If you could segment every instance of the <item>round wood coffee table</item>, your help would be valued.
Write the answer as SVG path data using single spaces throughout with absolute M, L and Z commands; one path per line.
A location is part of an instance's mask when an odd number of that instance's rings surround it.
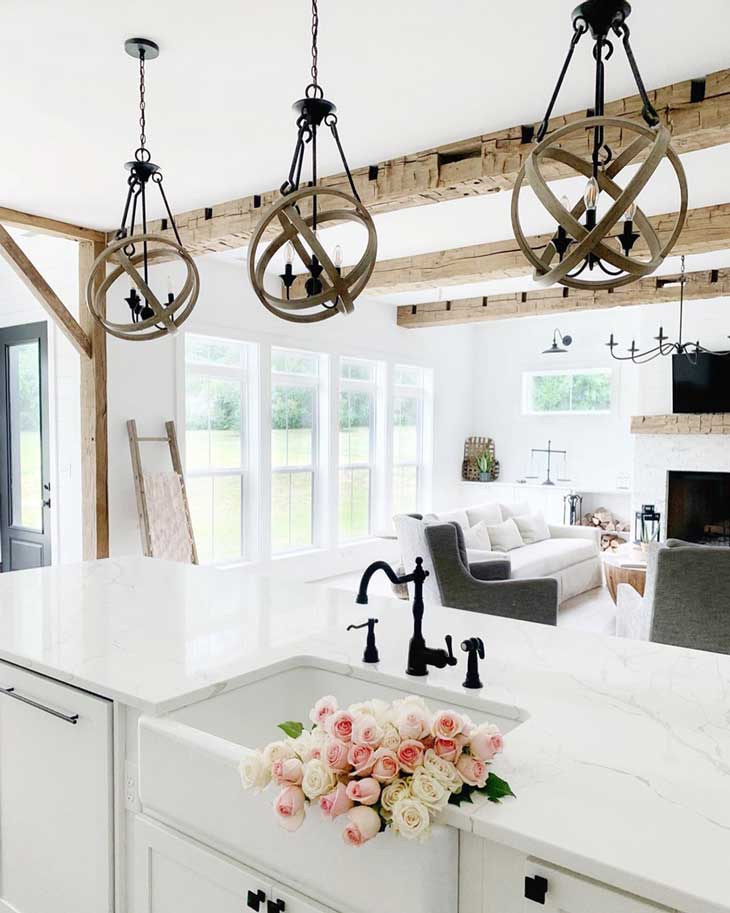
M 643 597 L 646 584 L 646 563 L 642 552 L 629 555 L 625 554 L 604 554 L 604 563 L 606 584 L 612 599 L 616 604 L 618 586 L 623 583 L 629 584 Z

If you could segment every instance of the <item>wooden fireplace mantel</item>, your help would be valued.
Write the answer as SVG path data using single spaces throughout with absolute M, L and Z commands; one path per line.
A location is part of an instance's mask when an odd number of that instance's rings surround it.
M 730 413 L 712 413 L 710 414 L 678 414 L 639 416 L 631 417 L 631 434 L 721 434 L 730 435 Z

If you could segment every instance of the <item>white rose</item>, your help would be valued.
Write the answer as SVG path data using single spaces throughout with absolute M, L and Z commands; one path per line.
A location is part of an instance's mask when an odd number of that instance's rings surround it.
M 252 789 L 260 791 L 267 787 L 271 778 L 271 765 L 267 765 L 264 760 L 263 755 L 260 751 L 254 750 L 246 750 L 244 755 L 239 765 L 239 772 L 243 788 L 247 790 Z
M 419 800 L 430 809 L 437 811 L 443 810 L 448 802 L 450 791 L 446 786 L 421 767 L 415 771 L 411 784 L 411 792 L 413 797 Z
M 269 770 L 274 762 L 288 760 L 294 757 L 295 753 L 291 745 L 283 741 L 275 741 L 266 746 L 263 751 L 263 759 Z
M 337 780 L 335 773 L 328 768 L 323 761 L 315 759 L 310 761 L 305 765 L 301 787 L 306 797 L 310 800 L 314 800 L 332 791 L 335 787 Z
M 389 750 L 396 751 L 400 745 L 401 739 L 399 732 L 393 724 L 386 724 L 383 730 L 383 737 L 381 743 L 381 747 L 388 748 Z
M 387 820 L 391 819 L 393 809 L 396 803 L 402 799 L 411 797 L 411 793 L 409 780 L 400 779 L 388 785 L 382 790 L 380 798 L 381 810 L 382 816 Z
M 361 714 L 365 714 L 374 717 L 378 725 L 382 726 L 389 721 L 391 705 L 386 702 L 379 699 L 373 699 L 369 701 L 352 704 L 348 709 L 349 713 L 355 716 Z
M 459 792 L 464 784 L 454 764 L 438 756 L 432 749 L 428 749 L 425 754 L 423 764 L 425 771 L 442 784 L 450 793 Z
M 304 730 L 296 739 L 288 739 L 287 743 L 293 750 L 296 755 L 304 762 L 311 760 L 314 739 L 312 732 Z
M 395 832 L 408 839 L 423 841 L 430 836 L 430 814 L 428 808 L 419 800 L 412 798 L 403 798 L 396 803 L 393 809 L 392 826 Z

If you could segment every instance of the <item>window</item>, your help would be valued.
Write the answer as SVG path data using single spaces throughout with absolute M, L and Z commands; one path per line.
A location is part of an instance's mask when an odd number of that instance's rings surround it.
M 200 560 L 222 562 L 240 559 L 245 555 L 244 521 L 248 454 L 247 404 L 248 390 L 248 344 L 240 342 L 221 340 L 187 334 L 185 338 L 185 443 L 187 487 L 194 532 Z
M 523 413 L 528 414 L 606 414 L 611 412 L 612 402 L 612 375 L 610 370 L 577 370 L 527 373 L 523 377 Z
M 393 474 L 392 505 L 394 514 L 413 512 L 419 508 L 423 455 L 425 383 L 425 370 L 419 367 L 396 365 L 394 369 L 393 422 Z
M 368 537 L 371 532 L 375 438 L 375 410 L 377 387 L 377 364 L 368 361 L 343 358 L 340 363 L 339 424 L 338 528 L 340 542 Z
M 313 546 L 315 541 L 314 530 L 315 478 L 317 462 L 317 430 L 319 387 L 319 356 L 313 354 L 273 348 L 272 353 L 271 422 L 271 457 L 272 469 L 271 532 L 272 552 L 279 553 Z

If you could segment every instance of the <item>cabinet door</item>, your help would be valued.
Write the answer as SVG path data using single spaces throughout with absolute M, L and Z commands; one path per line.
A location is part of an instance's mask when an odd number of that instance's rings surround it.
M 310 899 L 295 893 L 278 884 L 274 884 L 271 893 L 272 904 L 271 913 L 335 913 L 330 907 L 326 907 Z M 326 869 L 324 869 L 324 877 L 326 877 Z
M 668 908 L 617 890 L 550 865 L 533 860 L 528 860 L 525 869 L 525 890 L 524 913 L 609 913 L 676 913 Z
M 144 818 L 138 817 L 135 823 L 135 913 L 244 913 L 250 910 L 268 913 L 267 904 L 271 899 L 271 882 L 221 855 Z
M 113 830 L 112 711 L 110 702 L 0 661 L 0 867 L 0 908 L 25 913 L 102 913 L 113 910 Z

